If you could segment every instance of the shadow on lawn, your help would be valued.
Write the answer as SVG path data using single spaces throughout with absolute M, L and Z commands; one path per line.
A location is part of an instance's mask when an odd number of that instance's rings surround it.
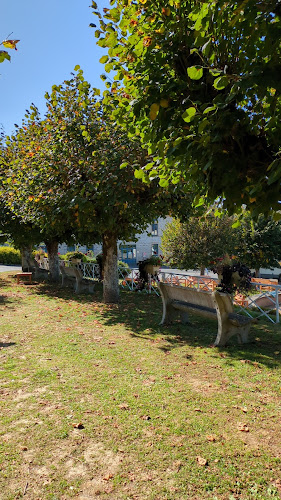
M 0 340 L 0 349 L 16 345 L 16 343 L 14 342 L 1 342 Z
M 212 348 L 214 357 L 222 356 L 226 358 L 226 362 L 230 364 L 236 359 L 251 363 L 259 363 L 271 368 L 281 365 L 280 346 L 281 326 L 272 324 L 258 323 L 252 326 L 250 334 L 250 342 L 242 346 L 238 344 L 236 338 L 231 339 L 230 345 L 223 348 L 213 348 L 217 332 L 217 321 L 190 315 L 191 324 L 184 325 L 177 321 L 170 325 L 159 325 L 162 315 L 162 302 L 160 297 L 143 293 L 121 291 L 121 305 L 106 305 L 102 303 L 102 285 L 97 282 L 94 294 L 74 294 L 70 288 L 64 288 L 47 283 L 41 283 L 33 289 L 36 294 L 47 295 L 51 297 L 74 301 L 84 305 L 99 304 L 103 306 L 99 312 L 105 325 L 111 326 L 121 324 L 128 328 L 130 335 L 136 339 L 145 339 L 150 341 L 161 336 L 167 345 L 158 348 L 166 352 L 181 345 L 187 345 L 205 348 Z

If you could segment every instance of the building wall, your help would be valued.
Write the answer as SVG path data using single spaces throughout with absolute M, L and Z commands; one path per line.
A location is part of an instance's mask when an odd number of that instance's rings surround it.
M 142 260 L 151 256 L 156 247 L 153 245 L 158 245 L 158 255 L 162 254 L 161 253 L 161 243 L 163 232 L 167 223 L 173 219 L 170 216 L 165 218 L 159 218 L 156 222 L 158 225 L 158 229 L 157 234 L 153 234 L 153 228 L 150 224 L 147 228 L 143 233 L 136 235 L 137 241 L 130 241 L 126 242 L 122 241 L 118 241 L 118 250 L 119 258 L 121 261 L 121 253 L 120 246 L 136 246 L 136 262 Z M 95 256 L 96 255 L 102 252 L 102 244 L 95 244 L 90 247 L 79 245 L 79 250 L 85 253 L 89 250 L 93 250 Z M 63 245 L 59 245 L 59 253 L 64 254 L 70 249 L 66 244 L 61 244 Z M 73 246 L 71 249 L 75 249 Z

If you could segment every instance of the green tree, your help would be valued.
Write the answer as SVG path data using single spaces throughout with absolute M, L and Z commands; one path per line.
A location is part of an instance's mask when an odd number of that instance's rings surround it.
M 256 277 L 259 277 L 259 272 L 260 268 L 269 268 L 280 267 L 279 262 L 281 259 L 281 223 L 270 218 L 260 215 L 254 222 L 248 213 L 243 217 L 239 231 L 240 235 L 239 240 L 238 255 L 241 262 L 250 268 L 255 270 Z
M 220 218 L 211 213 L 210 214 L 198 217 L 191 217 L 181 223 L 177 218 L 168 224 L 163 234 L 161 246 L 165 259 L 169 259 L 169 263 L 173 266 L 183 269 L 199 269 L 202 276 L 204 273 L 204 269 L 208 267 L 215 261 L 226 254 L 232 254 L 237 244 L 237 230 L 232 228 L 233 218 L 225 215 Z
M 47 113 L 42 121 L 36 108 L 32 107 L 23 124 L 12 138 L 7 138 L 5 151 L 6 157 L 5 186 L 6 202 L 16 214 L 38 226 L 49 241 L 58 241 L 73 234 L 77 241 L 93 243 L 103 241 L 104 298 L 105 302 L 118 302 L 119 296 L 117 261 L 117 239 L 131 239 L 157 217 L 175 209 L 186 208 L 188 195 L 184 199 L 177 185 L 167 190 L 159 189 L 157 180 L 147 183 L 140 181 L 138 172 L 150 170 L 152 165 L 146 151 L 141 147 L 138 139 L 128 139 L 127 134 L 111 120 L 109 111 L 96 96 L 99 92 L 86 82 L 80 69 L 76 68 L 78 72 L 72 79 L 59 86 L 54 86 L 51 94 L 47 94 Z
M 108 47 L 108 54 L 101 58 L 107 72 L 115 72 L 113 84 L 108 80 L 107 98 L 115 103 L 114 115 L 120 123 L 127 124 L 132 135 L 138 134 L 151 153 L 156 154 L 155 167 L 164 186 L 168 182 L 178 182 L 196 186 L 197 200 L 207 195 L 213 200 L 221 197 L 221 203 L 232 213 L 238 211 L 243 203 L 254 215 L 279 208 L 281 167 L 280 152 L 281 69 L 280 44 L 281 24 L 280 20 L 281 6 L 278 0 L 237 0 L 232 2 L 205 0 L 160 0 L 156 1 L 140 0 L 116 0 L 110 9 L 104 9 L 103 16 L 98 12 L 96 2 L 92 2 L 94 12 L 100 19 L 100 25 L 95 34 L 101 47 Z

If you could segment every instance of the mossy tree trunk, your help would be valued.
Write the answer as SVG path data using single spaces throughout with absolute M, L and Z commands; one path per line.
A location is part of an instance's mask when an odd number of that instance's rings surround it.
M 28 272 L 29 268 L 28 261 L 28 259 L 32 259 L 32 244 L 31 244 L 29 245 L 28 245 L 21 247 L 21 253 L 22 267 L 22 271 L 24 272 Z
M 58 252 L 58 242 L 55 240 L 51 240 L 47 242 L 46 241 L 47 253 L 48 251 L 49 267 L 50 277 L 51 281 L 58 282 L 60 277 L 59 261 Z
M 117 241 L 117 236 L 109 232 L 103 235 L 103 299 L 105 303 L 119 303 L 119 291 L 118 268 Z

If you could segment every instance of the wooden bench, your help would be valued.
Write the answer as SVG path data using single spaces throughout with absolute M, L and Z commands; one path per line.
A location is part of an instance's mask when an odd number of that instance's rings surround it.
M 263 291 L 271 291 L 275 288 L 270 285 L 277 286 L 278 284 L 278 280 L 276 279 L 271 279 L 255 278 L 251 278 L 251 283 L 253 283 L 258 290 Z M 256 284 L 257 282 L 257 286 Z
M 24 282 L 26 282 L 26 278 L 31 285 L 32 281 L 32 272 L 21 272 L 16 274 L 17 284 L 21 283 L 20 282 L 20 279 L 23 278 Z
M 246 316 L 234 313 L 232 301 L 230 296 L 216 291 L 213 292 L 185 287 L 175 286 L 160 282 L 158 285 L 162 299 L 163 305 L 163 312 L 162 319 L 160 324 L 167 324 L 173 320 L 178 312 L 180 312 L 180 318 L 183 323 L 189 323 L 188 311 L 199 315 L 212 318 L 217 319 L 218 323 L 218 330 L 216 339 L 214 343 L 215 346 L 224 346 L 232 336 L 237 335 L 239 344 L 248 342 L 248 333 L 253 319 Z
M 91 278 L 87 278 L 83 277 L 81 270 L 77 267 L 66 267 L 62 265 L 60 267 L 62 279 L 62 286 L 66 286 L 70 283 L 74 288 L 75 293 L 80 293 L 86 290 L 89 294 L 94 292 L 94 282 Z

